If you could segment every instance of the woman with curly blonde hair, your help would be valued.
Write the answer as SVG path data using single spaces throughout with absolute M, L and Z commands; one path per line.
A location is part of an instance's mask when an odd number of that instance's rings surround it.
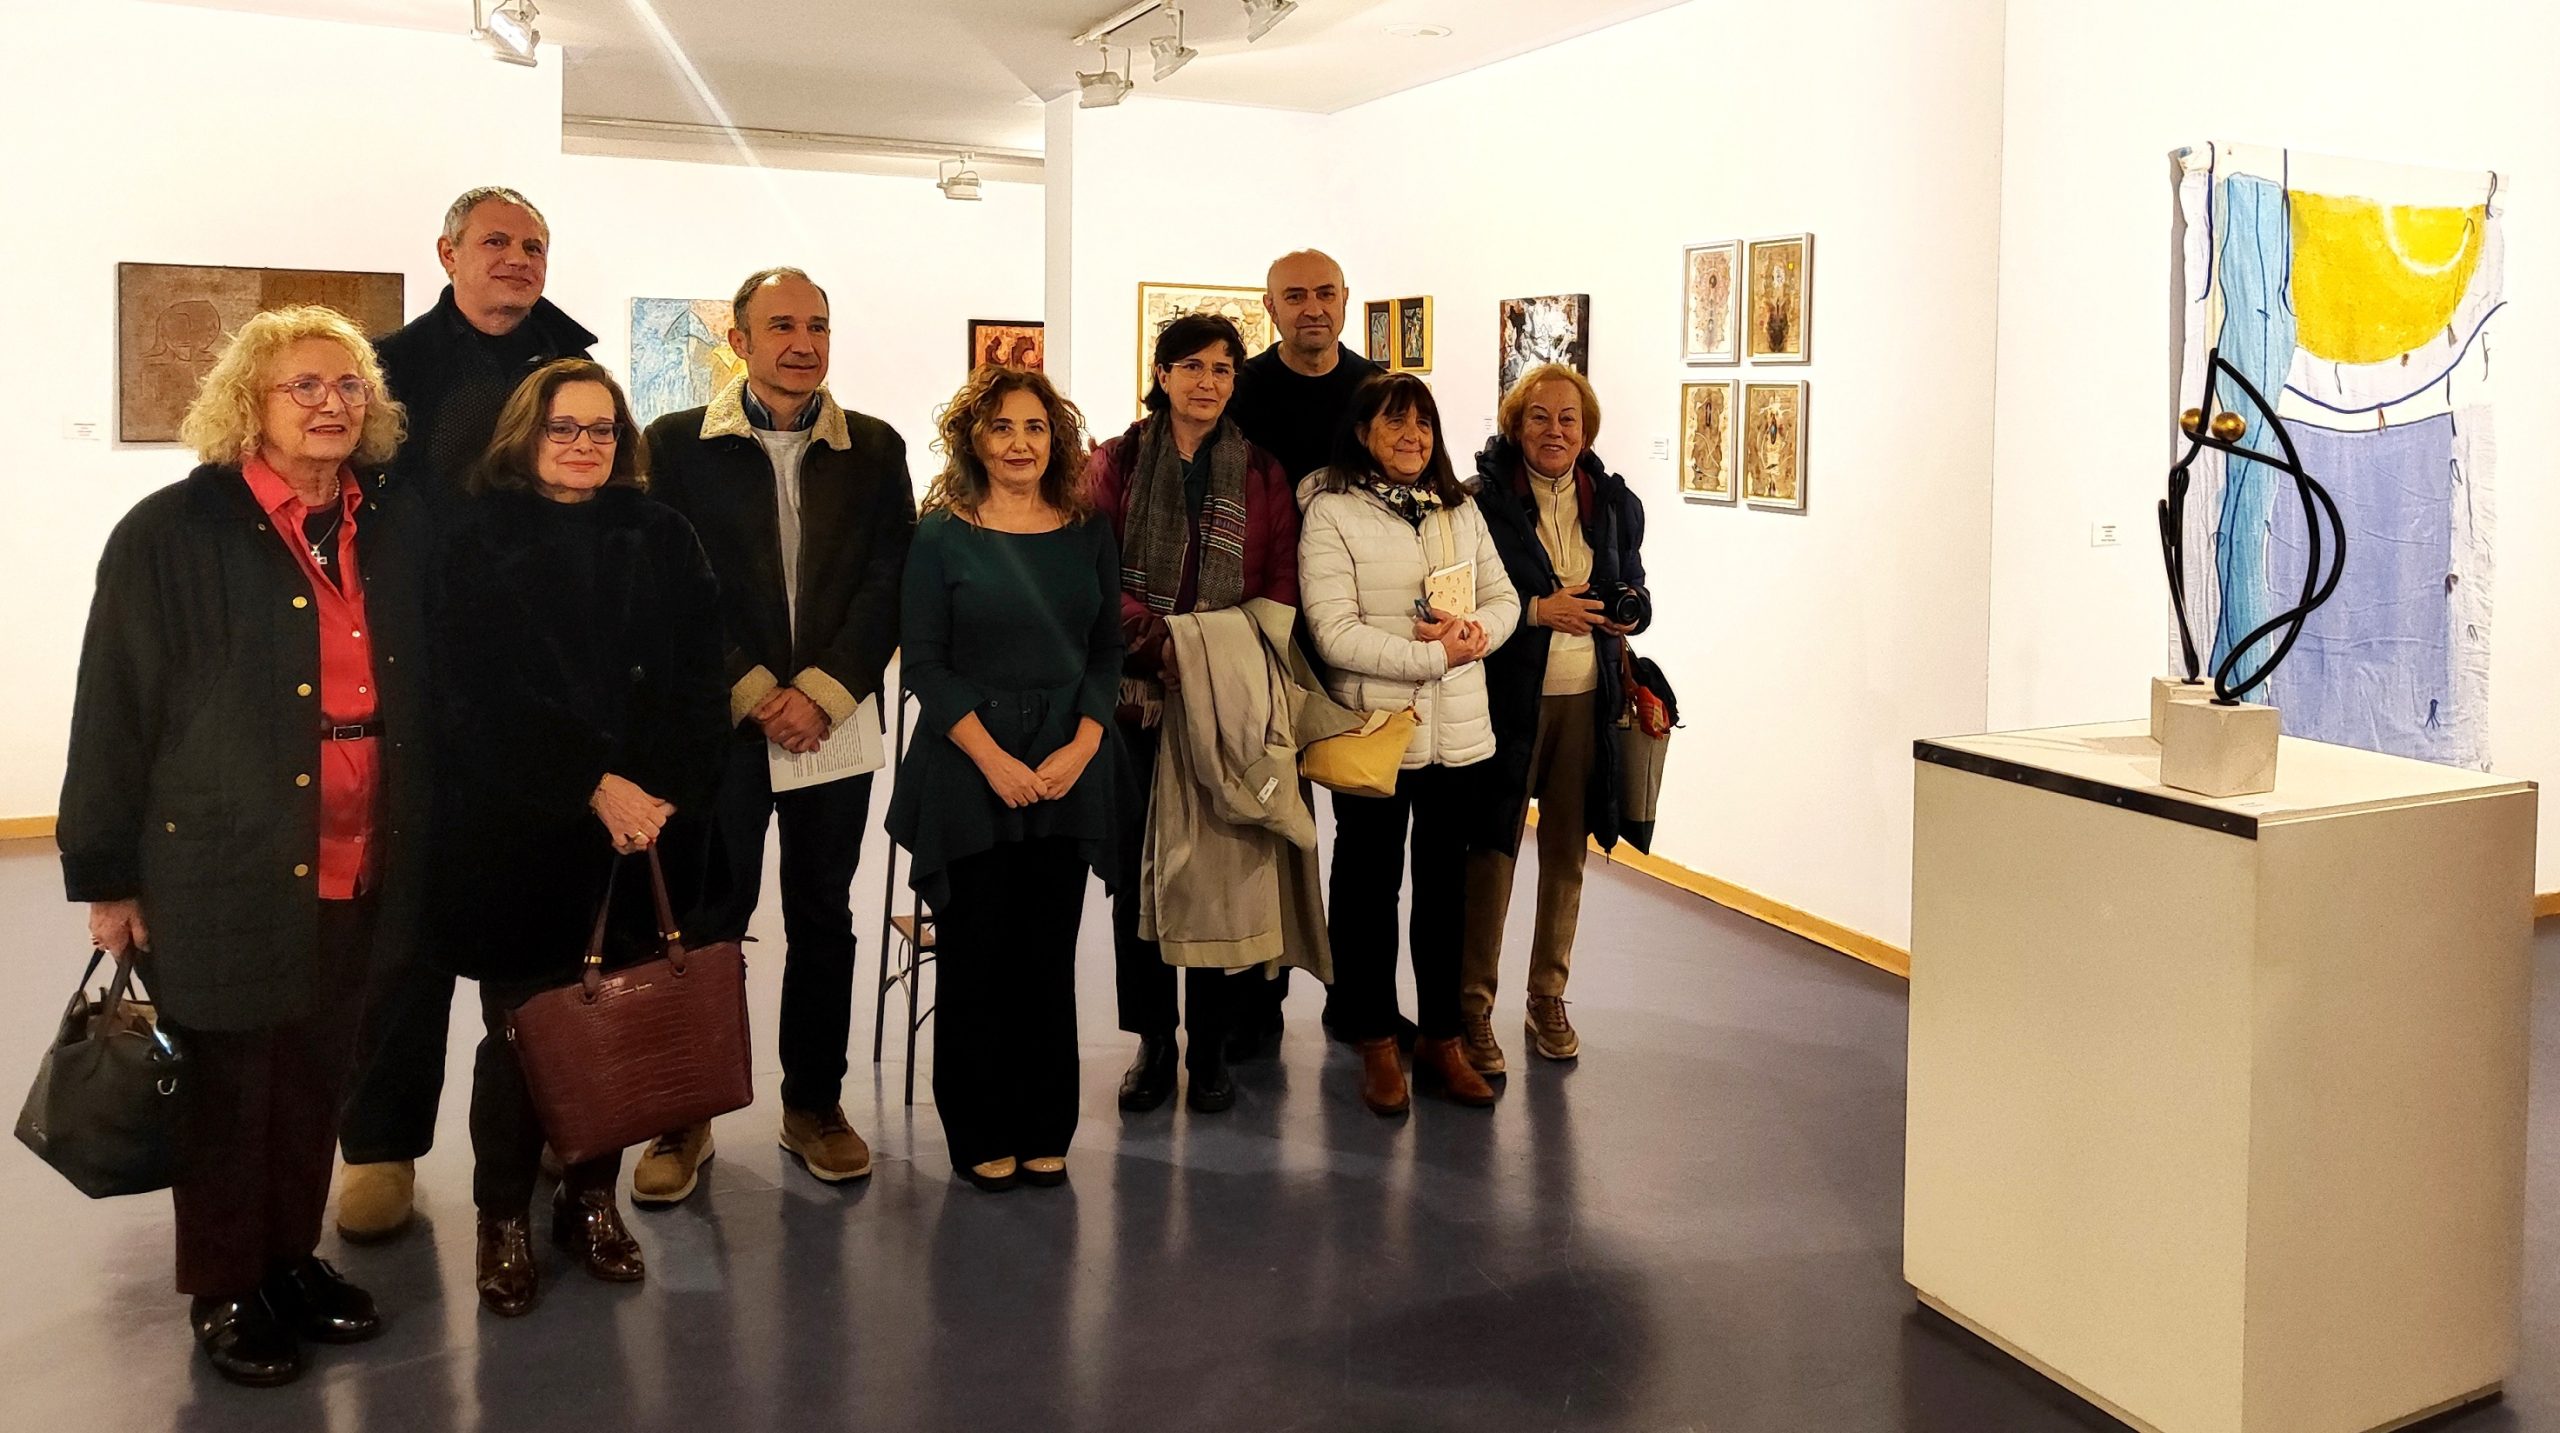
M 1088 869 L 1110 880 L 1117 754 L 1111 731 L 1122 661 L 1119 556 L 1110 524 L 1095 518 L 1083 490 L 1084 430 L 1081 415 L 1041 373 L 984 366 L 944 409 L 939 434 L 947 465 L 929 489 L 905 570 L 901 628 L 903 682 L 921 701 L 922 718 L 896 782 L 887 829 L 914 856 L 911 881 L 937 915 L 937 995 L 933 1086 L 955 1172 L 985 1190 L 1062 1183 L 1077 1118 L 1078 1068 L 1074 981 L 1075 947 Z
M 368 970 L 417 925 L 426 743 L 419 696 L 422 561 L 411 502 L 373 470 L 400 444 L 404 424 L 363 333 L 331 309 L 299 306 L 248 319 L 207 376 L 180 430 L 202 466 L 136 505 L 107 540 L 82 651 L 58 834 L 70 899 L 88 903 L 90 935 L 101 952 L 135 960 L 188 1064 L 174 1194 L 178 1291 L 193 1296 L 191 1327 L 215 1370 L 235 1383 L 281 1385 L 302 1372 L 304 1342 L 354 1343 L 381 1331 L 373 1300 L 315 1257 Z

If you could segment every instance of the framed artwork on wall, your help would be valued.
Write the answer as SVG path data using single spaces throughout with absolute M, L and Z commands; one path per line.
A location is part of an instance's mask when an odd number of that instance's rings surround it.
M 1392 369 L 1402 372 L 1427 373 L 1432 369 L 1432 300 L 1428 296 L 1394 300 L 1394 345 Z
M 1689 502 L 1729 504 L 1736 501 L 1739 427 L 1734 418 L 1740 389 L 1739 380 L 1683 383 L 1681 397 L 1681 433 L 1678 478 L 1681 497 Z
M 1690 246 L 1683 253 L 1683 359 L 1690 365 L 1728 365 L 1740 362 L 1740 241 L 1724 241 Z
M 1802 363 L 1809 362 L 1812 290 L 1812 236 L 1808 233 L 1752 240 L 1748 247 L 1748 284 L 1743 317 L 1747 356 L 1757 363 Z
M 1276 335 L 1260 288 L 1144 282 L 1139 285 L 1137 361 L 1138 392 L 1143 394 L 1151 384 L 1153 347 L 1162 330 L 1177 318 L 1193 313 L 1212 313 L 1234 322 L 1246 341 L 1248 357 L 1260 354 L 1272 344 Z
M 1801 512 L 1805 510 L 1808 385 L 1802 381 L 1750 382 L 1743 385 L 1740 474 L 1745 499 L 1752 507 Z
M 1586 293 L 1503 300 L 1499 306 L 1499 394 L 1507 394 L 1522 374 L 1544 362 L 1561 362 L 1588 376 L 1590 341 L 1590 298 Z
M 1393 367 L 1395 349 L 1393 300 L 1368 301 L 1364 306 L 1365 358 L 1383 366 Z
M 255 314 L 296 305 L 317 304 L 335 309 L 377 340 L 399 328 L 404 320 L 405 278 L 397 273 L 168 264 L 120 263 L 117 267 L 118 327 L 118 442 L 134 443 L 175 442 L 179 425 L 202 380 L 238 328 Z
M 978 367 L 992 365 L 1042 372 L 1045 355 L 1045 327 L 1043 321 L 971 319 L 968 323 L 968 369 L 973 372 Z
M 643 427 L 662 415 L 708 404 L 734 377 L 744 373 L 744 363 L 729 346 L 728 335 L 733 324 L 732 301 L 723 299 L 636 298 L 631 301 L 630 398 L 635 418 Z

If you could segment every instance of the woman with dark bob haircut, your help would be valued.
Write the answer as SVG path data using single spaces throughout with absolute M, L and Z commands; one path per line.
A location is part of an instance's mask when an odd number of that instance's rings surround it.
M 1082 482 L 1084 443 L 1081 415 L 1039 372 L 981 366 L 943 411 L 938 445 L 947 464 L 928 490 L 904 574 L 901 628 L 903 683 L 921 702 L 920 725 L 901 766 L 888 816 L 888 833 L 913 855 L 911 880 L 937 916 L 937 983 L 933 1086 L 955 1173 L 987 1191 L 1062 1183 L 1078 1116 L 1078 1062 L 1074 983 L 1076 937 L 1089 869 L 1116 881 L 1112 863 L 1117 745 L 1110 737 L 1122 663 L 1119 553 L 1109 522 L 1095 519 Z
M 1491 1105 L 1497 1096 L 1463 1055 L 1460 997 L 1468 823 L 1478 816 L 1478 768 L 1496 753 L 1482 659 L 1512 634 L 1519 600 L 1482 516 L 1454 475 L 1429 387 L 1410 374 L 1386 374 L 1368 380 L 1355 393 L 1331 465 L 1303 481 L 1299 575 L 1305 621 L 1335 699 L 1354 710 L 1413 711 L 1418 720 L 1391 796 L 1336 793 L 1329 926 L 1336 973 L 1336 1004 L 1363 1054 L 1362 1100 L 1381 1115 L 1403 1113 L 1411 1099 L 1395 1038 L 1398 906 L 1409 836 L 1414 904 L 1410 927 L 1420 1038 L 1413 1053 L 1414 1071 L 1461 1105 Z
M 658 849 L 677 910 L 695 900 L 708 846 L 706 818 L 729 727 L 715 580 L 689 524 L 645 493 L 645 451 L 622 389 L 601 365 L 572 358 L 537 369 L 510 397 L 470 488 L 478 495 L 446 542 L 430 619 L 437 661 L 441 774 L 431 854 L 433 952 L 459 975 L 480 980 L 485 1030 L 475 1065 L 471 1113 L 479 1296 L 495 1314 L 526 1314 L 540 1294 L 528 1223 L 544 1137 L 505 1025 L 508 1012 L 536 993 L 574 980 L 611 872 L 626 854 Z M 552 1238 L 595 1278 L 637 1282 L 646 1268 L 616 1206 L 619 1153 L 568 1168 L 552 1203 Z M 607 964 L 649 957 L 658 948 L 648 880 L 636 870 L 613 885 Z

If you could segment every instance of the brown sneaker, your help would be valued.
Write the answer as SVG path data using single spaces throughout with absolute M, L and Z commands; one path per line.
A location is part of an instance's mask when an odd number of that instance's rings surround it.
M 1364 1066 L 1360 1097 L 1372 1111 L 1382 1116 L 1403 1115 L 1410 1107 L 1410 1093 L 1396 1042 L 1392 1037 L 1358 1042 Z
M 407 1228 L 414 1214 L 415 1170 L 410 1160 L 343 1165 L 339 1182 L 338 1230 L 347 1241 L 360 1244 L 380 1242 L 394 1237 Z
M 1489 1012 L 1463 1015 L 1462 1045 L 1469 1063 L 1480 1075 L 1504 1074 L 1507 1068 L 1504 1052 L 1493 1033 Z
M 780 1139 L 781 1147 L 799 1158 L 808 1173 L 824 1182 L 835 1183 L 867 1176 L 873 1167 L 870 1148 L 854 1130 L 839 1105 L 821 1113 L 785 1109 Z
M 1531 995 L 1527 1003 L 1526 1033 L 1537 1054 L 1549 1060 L 1564 1061 L 1577 1059 L 1579 1051 L 1579 1039 L 1566 1013 L 1567 1002 L 1561 997 L 1546 997 Z
M 698 1186 L 701 1170 L 716 1154 L 708 1122 L 661 1136 L 648 1146 L 635 1167 L 631 1196 L 636 1207 L 667 1207 L 688 1198 Z

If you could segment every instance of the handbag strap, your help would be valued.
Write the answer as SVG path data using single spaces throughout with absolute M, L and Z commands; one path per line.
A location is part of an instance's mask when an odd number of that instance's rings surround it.
M 629 853 L 616 853 L 613 857 L 605 887 L 598 905 L 583 963 L 580 982 L 590 1003 L 600 994 L 606 934 L 616 879 Z M 650 871 L 655 915 L 665 957 L 677 975 L 684 974 L 685 956 L 681 932 L 676 923 L 659 853 L 653 845 L 645 851 Z

